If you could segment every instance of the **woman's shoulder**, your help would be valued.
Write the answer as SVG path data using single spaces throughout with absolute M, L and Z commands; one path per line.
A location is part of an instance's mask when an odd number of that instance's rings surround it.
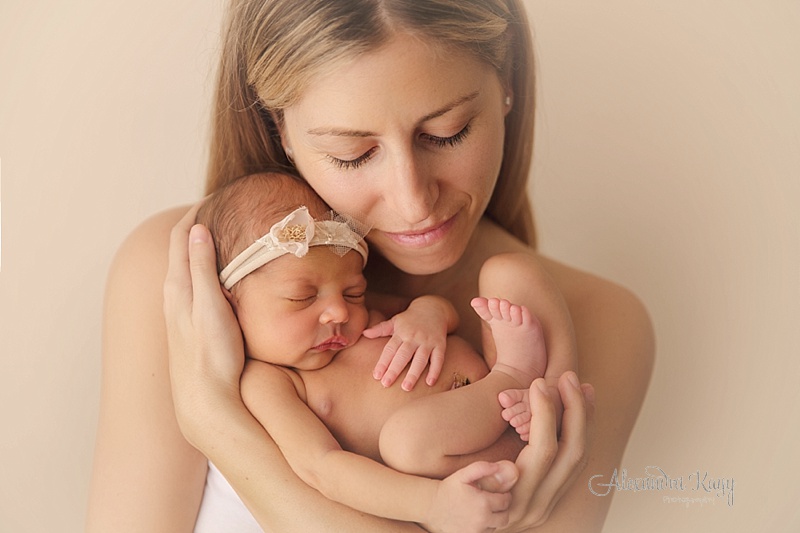
M 152 296 L 160 301 L 163 281 L 166 274 L 168 259 L 169 239 L 171 230 L 190 207 L 189 205 L 171 208 L 152 215 L 143 221 L 128 234 L 116 251 L 108 273 L 106 289 L 107 299 L 119 294 L 124 298 Z
M 136 226 L 126 237 L 118 249 L 118 253 L 145 253 L 159 249 L 166 250 L 169 243 L 169 236 L 172 229 L 184 214 L 191 208 L 190 204 L 167 209 L 150 216 Z
M 523 244 L 494 223 L 484 219 L 480 227 L 481 269 L 481 276 L 500 276 L 517 280 L 533 281 L 552 280 L 565 298 L 573 319 L 585 328 L 600 329 L 610 326 L 609 322 L 615 321 L 615 329 L 628 329 L 632 341 L 639 341 L 643 348 L 652 342 L 653 333 L 649 316 L 643 303 L 633 292 L 619 284 L 549 258 Z
M 582 378 L 593 379 L 609 379 L 621 384 L 632 381 L 639 384 L 631 391 L 633 398 L 643 396 L 653 368 L 655 353 L 655 338 L 652 322 L 645 306 L 638 296 L 622 285 L 539 255 L 540 261 L 559 287 L 566 301 L 572 317 L 578 344 Z
M 581 315 L 595 315 L 601 310 L 605 309 L 611 314 L 624 318 L 645 329 L 650 330 L 650 319 L 645 307 L 641 300 L 629 289 L 619 284 L 596 275 L 573 267 L 544 256 L 537 254 L 540 262 L 544 268 L 556 282 L 570 305 L 570 310 Z
M 111 270 L 127 266 L 141 268 L 166 262 L 170 231 L 191 206 L 186 205 L 172 208 L 162 211 L 150 216 L 135 227 L 122 242 L 117 250 Z

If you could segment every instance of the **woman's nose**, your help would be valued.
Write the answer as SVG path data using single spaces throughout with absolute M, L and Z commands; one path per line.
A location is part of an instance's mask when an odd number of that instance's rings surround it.
M 389 190 L 385 191 L 385 198 L 394 211 L 400 215 L 408 224 L 415 224 L 425 221 L 431 214 L 437 201 L 439 192 L 437 183 L 429 174 L 417 158 L 410 154 L 405 154 L 399 157 L 393 169 L 394 179 L 389 181 Z
M 337 324 L 346 323 L 349 319 L 349 314 L 347 305 L 343 298 L 339 297 L 333 297 L 328 300 L 319 321 L 323 324 L 332 323 Z

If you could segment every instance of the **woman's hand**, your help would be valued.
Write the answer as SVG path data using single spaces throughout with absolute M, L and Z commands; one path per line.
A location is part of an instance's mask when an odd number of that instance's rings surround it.
M 528 445 L 520 453 L 515 462 L 521 477 L 511 492 L 513 497 L 509 525 L 501 530 L 506 533 L 527 531 L 537 526 L 544 524 L 561 497 L 568 491 L 586 465 L 588 446 L 594 414 L 594 388 L 588 384 L 580 384 L 574 372 L 566 372 L 558 379 L 558 387 L 564 407 L 560 438 L 557 439 L 555 407 L 545 391 L 545 382 L 542 378 L 535 380 L 530 389 L 530 396 L 532 418 Z
M 168 270 L 164 285 L 164 309 L 168 338 L 170 374 L 174 406 L 181 431 L 189 442 L 202 450 L 202 439 L 208 432 L 208 420 L 210 416 L 225 414 L 226 406 L 243 405 L 239 390 L 239 383 L 244 363 L 243 339 L 235 315 L 222 290 L 217 277 L 215 251 L 211 235 L 204 226 L 193 224 L 199 204 L 188 211 L 171 232 Z
M 493 531 L 497 528 L 507 524 L 509 519 L 510 491 L 517 479 L 516 467 L 509 461 L 494 462 L 478 461 L 461 469 L 439 482 L 437 490 L 430 502 L 429 517 L 423 524 L 427 531 L 439 533 L 456 533 Z

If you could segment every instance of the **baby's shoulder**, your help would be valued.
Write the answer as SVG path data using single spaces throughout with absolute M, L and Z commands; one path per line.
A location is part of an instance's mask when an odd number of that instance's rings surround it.
M 275 365 L 258 360 L 248 358 L 245 362 L 240 383 L 240 388 L 243 401 L 249 406 L 259 404 L 266 398 L 272 399 L 266 392 L 274 393 L 276 395 L 284 395 L 288 393 L 296 393 L 305 403 L 306 399 L 305 384 L 300 372 L 279 365 Z

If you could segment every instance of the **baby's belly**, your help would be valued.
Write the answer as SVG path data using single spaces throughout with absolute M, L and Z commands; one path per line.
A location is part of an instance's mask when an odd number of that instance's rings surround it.
M 326 425 L 344 449 L 379 460 L 378 441 L 381 428 L 392 413 L 415 398 L 451 390 L 454 380 L 468 379 L 472 383 L 489 373 L 485 362 L 464 340 L 457 337 L 449 337 L 443 369 L 436 384 L 432 386 L 425 385 L 426 369 L 413 390 L 409 392 L 401 390 L 403 373 L 390 388 L 385 388 L 372 377 L 372 372 L 388 339 L 362 339 L 352 347 L 339 353 L 329 365 L 322 369 L 310 372 L 300 372 L 305 385 L 308 405 Z

